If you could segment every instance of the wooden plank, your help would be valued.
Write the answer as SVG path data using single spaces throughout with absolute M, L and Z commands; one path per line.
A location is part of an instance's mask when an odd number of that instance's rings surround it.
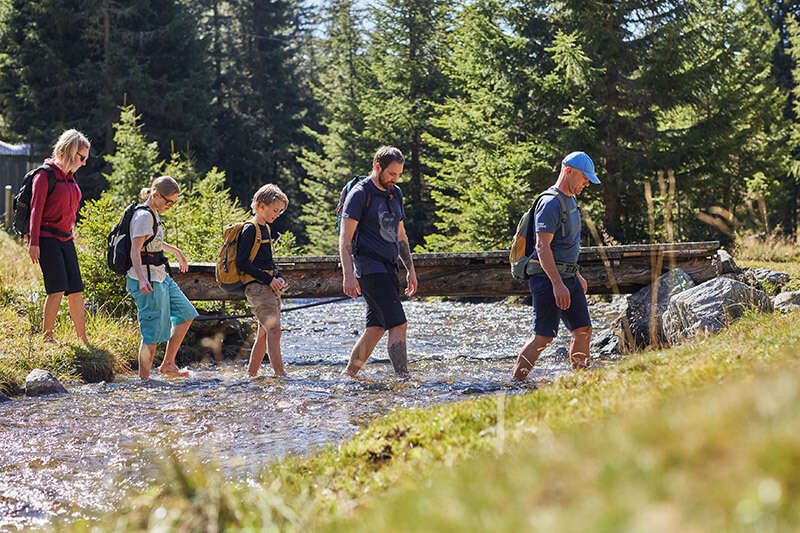
M 684 269 L 698 282 L 705 281 L 716 275 L 711 259 L 719 247 L 718 241 L 690 243 L 673 243 L 654 245 L 628 245 L 604 247 L 588 247 L 581 250 L 579 261 L 591 293 L 611 293 L 616 285 L 622 293 L 632 292 L 650 283 L 652 278 L 651 263 L 657 258 L 662 263 L 661 273 L 676 266 Z M 491 251 L 439 254 L 413 254 L 419 281 L 419 296 L 502 296 L 528 293 L 527 282 L 515 280 L 510 276 L 507 251 Z M 290 285 L 284 296 L 309 298 L 342 296 L 341 268 L 337 256 L 293 256 L 276 258 L 278 265 Z M 217 286 L 214 279 L 214 264 L 192 263 L 188 273 L 178 273 L 177 265 L 173 265 L 174 278 L 190 300 L 243 300 L 243 293 L 227 293 Z M 403 270 L 400 281 L 406 278 Z

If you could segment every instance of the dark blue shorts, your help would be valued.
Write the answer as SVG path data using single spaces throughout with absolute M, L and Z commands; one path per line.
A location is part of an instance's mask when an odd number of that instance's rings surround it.
M 591 322 L 586 297 L 576 275 L 562 278 L 570 293 L 570 307 L 566 310 L 559 309 L 556 305 L 551 282 L 545 273 L 531 276 L 528 281 L 529 287 L 532 297 L 532 314 L 533 330 L 536 335 L 553 338 L 557 336 L 559 321 L 563 319 L 565 325 L 571 332 L 578 328 L 591 326 Z
M 397 275 L 384 272 L 364 275 L 358 279 L 362 294 L 368 305 L 366 327 L 380 327 L 388 330 L 407 322 L 400 298 L 400 289 Z

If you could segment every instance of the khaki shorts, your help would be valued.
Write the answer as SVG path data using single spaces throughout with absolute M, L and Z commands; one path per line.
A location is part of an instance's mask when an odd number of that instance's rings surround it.
M 276 296 L 270 286 L 257 282 L 252 282 L 245 287 L 245 296 L 251 308 L 259 323 L 263 328 L 268 329 L 280 323 L 280 310 L 281 304 L 280 297 Z

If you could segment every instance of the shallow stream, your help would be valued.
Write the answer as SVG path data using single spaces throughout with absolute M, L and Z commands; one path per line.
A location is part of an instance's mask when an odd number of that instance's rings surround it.
M 0 406 L 0 529 L 42 525 L 58 518 L 75 518 L 110 511 L 127 492 L 143 489 L 158 478 L 158 459 L 170 448 L 179 456 L 191 452 L 222 466 L 228 477 L 242 479 L 257 473 L 263 466 L 291 452 L 304 453 L 348 437 L 372 419 L 398 408 L 425 406 L 503 391 L 508 394 L 525 392 L 570 371 L 562 348 L 569 342 L 565 329 L 536 365 L 526 385 L 513 384 L 510 379 L 515 355 L 529 333 L 530 306 L 500 303 L 408 302 L 404 305 L 409 319 L 409 380 L 395 379 L 383 339 L 362 371 L 360 382 L 340 376 L 352 347 L 363 325 L 365 309 L 362 301 L 348 301 L 284 314 L 282 346 L 289 378 L 273 379 L 267 362 L 260 378 L 246 379 L 246 360 L 195 366 L 189 379 L 157 380 L 144 384 L 133 376 L 121 376 L 113 383 L 67 385 L 70 394 L 32 399 L 21 397 Z M 595 332 L 605 327 L 611 309 L 609 304 L 594 304 L 592 310 Z

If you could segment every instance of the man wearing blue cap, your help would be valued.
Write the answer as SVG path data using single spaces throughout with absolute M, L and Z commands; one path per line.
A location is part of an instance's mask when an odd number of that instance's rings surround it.
M 590 183 L 601 184 L 595 173 L 594 163 L 586 153 L 578 151 L 569 154 L 563 159 L 559 176 L 555 184 L 540 195 L 534 204 L 533 221 L 528 229 L 527 243 L 530 248 L 525 254 L 533 254 L 526 271 L 533 307 L 533 334 L 519 353 L 514 370 L 514 379 L 524 380 L 541 353 L 557 334 L 560 319 L 573 334 L 569 352 L 570 362 L 573 368 L 587 368 L 589 359 L 588 355 L 591 336 L 591 324 L 586 297 L 587 283 L 580 273 L 577 262 L 580 248 L 581 218 L 575 197 Z

